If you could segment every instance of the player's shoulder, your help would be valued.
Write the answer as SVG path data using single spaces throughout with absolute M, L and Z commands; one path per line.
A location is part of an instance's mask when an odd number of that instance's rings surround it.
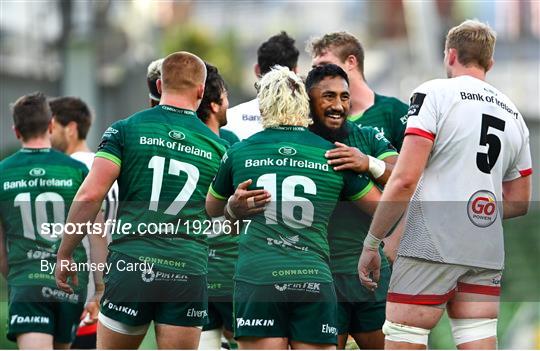
M 233 132 L 229 130 L 221 128 L 220 129 L 220 137 L 225 140 L 231 145 L 233 145 L 238 142 L 240 141 L 240 140 L 237 135 Z
M 20 151 L 19 150 L 6 157 L 2 160 L 0 162 L 0 170 L 3 170 L 12 166 L 18 162 Z
M 88 172 L 88 168 L 85 163 L 84 163 L 79 160 L 65 154 L 54 149 L 51 149 L 50 153 L 50 159 L 51 163 L 56 163 L 60 165 L 64 165 L 68 167 L 72 167 L 84 171 Z
M 394 109 L 402 107 L 403 108 L 407 108 L 408 106 L 406 103 L 395 97 L 391 96 L 382 95 L 377 93 L 375 93 L 375 99 L 377 104 L 385 105 L 389 106 Z
M 413 94 L 416 93 L 436 93 L 440 92 L 444 90 L 453 89 L 455 85 L 448 79 L 433 79 L 422 83 L 413 90 Z

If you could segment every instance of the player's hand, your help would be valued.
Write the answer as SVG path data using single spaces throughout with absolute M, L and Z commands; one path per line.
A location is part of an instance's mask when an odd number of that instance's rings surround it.
M 348 146 L 339 142 L 335 142 L 336 148 L 329 150 L 325 153 L 325 156 L 328 160 L 328 164 L 333 166 L 334 171 L 351 170 L 357 173 L 363 173 L 369 171 L 369 158 L 358 149 L 357 148 Z
M 383 251 L 389 262 L 390 262 L 392 265 L 395 260 L 397 256 L 398 246 L 399 248 L 399 242 L 400 238 L 394 238 L 398 236 L 390 235 L 392 236 L 387 237 L 383 239 L 384 244 Z
M 98 319 L 99 309 L 99 301 L 94 298 L 92 298 L 85 306 L 81 316 L 81 320 L 85 325 L 89 325 L 94 324 L 96 323 Z
M 358 265 L 358 271 L 361 284 L 369 290 L 373 291 L 377 288 L 380 275 L 381 258 L 378 250 L 364 248 L 360 257 Z
M 235 216 L 239 219 L 254 215 L 263 212 L 271 199 L 270 193 L 263 189 L 251 190 L 247 190 L 252 183 L 252 179 L 249 179 L 241 183 L 240 183 L 234 193 L 229 200 L 229 205 Z
M 72 294 L 74 291 L 71 286 L 68 282 L 70 279 L 72 286 L 78 286 L 78 279 L 76 270 L 71 270 L 70 268 L 74 262 L 72 257 L 64 258 L 57 256 L 57 260 L 55 270 L 55 278 L 57 287 L 67 293 Z

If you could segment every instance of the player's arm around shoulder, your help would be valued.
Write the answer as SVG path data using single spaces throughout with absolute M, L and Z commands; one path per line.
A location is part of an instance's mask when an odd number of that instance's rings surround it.
M 230 220 L 236 220 L 241 219 L 263 212 L 267 204 L 270 200 L 270 194 L 266 191 L 262 189 L 252 190 L 247 190 L 252 183 L 252 179 L 248 179 L 243 181 L 234 189 L 232 174 L 232 159 L 237 144 L 226 152 L 222 160 L 217 174 L 211 184 L 206 199 L 206 208 L 207 214 L 211 217 L 217 217 L 224 216 Z

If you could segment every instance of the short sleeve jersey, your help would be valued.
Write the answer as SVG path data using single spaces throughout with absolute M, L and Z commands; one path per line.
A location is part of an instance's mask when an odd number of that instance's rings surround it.
M 153 263 L 160 269 L 186 274 L 200 275 L 207 273 L 207 245 L 205 235 L 189 231 L 190 222 L 207 220 L 204 203 L 208 187 L 219 166 L 220 160 L 225 152 L 227 143 L 218 137 L 198 119 L 195 112 L 166 105 L 159 105 L 115 123 L 106 130 L 96 156 L 108 159 L 120 166 L 118 181 L 120 202 L 118 207 L 116 227 L 112 231 L 112 242 L 109 249 L 136 259 Z
M 358 260 L 362 251 L 364 238 L 367 234 L 371 221 L 371 216 L 359 211 L 357 207 L 353 204 L 347 201 L 342 201 L 338 203 L 331 217 L 328 227 L 331 269 L 333 274 L 358 274 L 357 268 Z M 365 154 L 382 160 L 388 157 L 398 155 L 395 149 L 383 135 L 372 127 L 365 127 L 359 128 L 354 123 L 347 121 L 348 134 L 341 142 L 349 146 L 355 147 Z M 387 266 L 388 262 L 385 255 L 381 255 L 383 266 Z
M 521 115 L 511 101 L 502 93 L 484 81 L 468 76 L 428 81 L 415 89 L 412 95 L 406 134 L 422 136 L 433 141 L 433 147 L 425 169 L 409 206 L 406 227 L 398 253 L 403 256 L 417 257 L 434 261 L 493 269 L 502 269 L 504 261 L 502 218 L 502 183 L 532 173 L 528 130 Z
M 56 255 L 61 239 L 61 234 L 71 204 L 76 193 L 88 172 L 85 165 L 55 150 L 49 148 L 37 149 L 23 148 L 0 163 L 0 181 L 2 188 L 0 195 L 0 221 L 3 228 L 8 252 L 8 263 L 9 267 L 8 284 L 12 286 L 44 285 L 54 287 L 56 286 L 54 274 L 50 272 L 51 266 L 56 263 Z M 79 244 L 73 255 L 75 262 L 86 262 L 87 256 L 83 246 Z M 80 288 L 85 288 L 88 281 L 88 274 L 78 274 Z
M 329 250 L 327 238 L 327 227 L 329 218 L 338 200 L 343 197 L 352 200 L 361 199 L 374 185 L 367 177 L 359 177 L 351 172 L 336 172 L 328 165 L 324 153 L 335 146 L 302 127 L 283 126 L 274 128 L 268 128 L 233 146 L 226 154 L 210 190 L 214 197 L 224 199 L 231 195 L 238 184 L 248 179 L 254 179 L 250 189 L 263 188 L 270 192 L 272 199 L 264 213 L 250 218 L 251 223 L 240 236 L 239 249 L 239 256 L 234 279 L 254 284 L 292 283 L 293 282 L 332 282 L 329 266 Z
M 407 117 L 408 105 L 396 98 L 375 94 L 374 104 L 361 114 L 357 115 L 349 116 L 348 120 L 360 126 L 369 126 L 373 127 L 385 137 L 399 151 L 401 148 L 405 134 L 404 134 L 407 122 Z

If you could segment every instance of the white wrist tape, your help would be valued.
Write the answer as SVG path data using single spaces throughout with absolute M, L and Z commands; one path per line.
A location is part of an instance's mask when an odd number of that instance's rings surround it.
M 229 198 L 225 207 L 224 210 L 229 216 L 231 218 L 235 220 L 238 219 L 236 215 L 234 213 L 230 207 L 230 204 L 232 197 L 233 196 L 229 197 Z
M 380 244 L 382 241 L 382 239 L 379 239 L 370 233 L 368 232 L 365 239 L 363 243 L 363 245 L 365 248 L 377 250 L 379 248 Z
M 369 162 L 369 171 L 373 176 L 376 179 L 380 177 L 384 174 L 386 167 L 386 165 L 384 161 L 378 159 L 371 156 L 368 156 Z

